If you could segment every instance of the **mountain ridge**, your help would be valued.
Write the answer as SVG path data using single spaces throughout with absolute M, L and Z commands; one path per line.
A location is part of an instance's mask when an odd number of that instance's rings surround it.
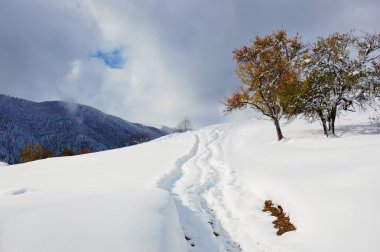
M 82 149 L 86 149 L 92 152 L 124 147 L 163 136 L 165 132 L 153 127 L 127 121 L 121 118 L 107 114 L 90 106 L 59 101 L 53 101 L 35 102 L 23 99 L 0 94 L 0 160 L 12 164 L 17 163 L 20 151 L 26 144 L 40 143 L 43 148 L 49 149 L 57 155 L 65 146 L 77 152 Z

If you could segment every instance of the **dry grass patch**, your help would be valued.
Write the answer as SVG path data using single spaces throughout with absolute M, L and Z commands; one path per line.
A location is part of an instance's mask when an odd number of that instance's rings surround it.
M 287 232 L 296 230 L 296 228 L 290 221 L 290 220 L 289 216 L 286 216 L 286 214 L 283 209 L 280 205 L 274 205 L 272 201 L 270 200 L 265 200 L 265 205 L 263 209 L 264 212 L 270 212 L 272 216 L 276 217 L 277 219 L 276 220 L 271 223 L 273 223 L 275 228 L 278 229 L 277 233 L 278 237 Z

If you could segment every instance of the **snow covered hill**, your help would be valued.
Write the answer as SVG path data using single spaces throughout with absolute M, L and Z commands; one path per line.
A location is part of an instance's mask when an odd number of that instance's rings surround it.
M 144 251 L 170 252 L 193 251 L 261 251 L 356 252 L 360 251 L 373 252 L 380 251 L 378 236 L 380 197 L 380 131 L 369 124 L 366 116 L 352 120 L 347 119 L 338 121 L 337 137 L 325 139 L 318 124 L 312 125 L 299 121 L 284 127 L 285 141 L 275 142 L 275 131 L 271 122 L 253 120 L 231 124 L 215 125 L 191 132 L 166 136 L 141 145 L 85 155 L 63 158 L 55 158 L 18 165 L 0 167 L 0 252 L 28 251 L 32 252 L 63 251 L 93 252 Z M 262 211 L 266 199 L 281 205 L 289 215 L 297 230 L 278 237 L 272 223 L 275 218 Z
M 0 161 L 4 161 L 11 164 L 18 162 L 21 149 L 27 144 L 39 143 L 45 148 L 51 150 L 54 154 L 58 154 L 62 151 L 64 147 L 68 147 L 76 152 L 86 149 L 92 152 L 123 147 L 135 144 L 140 141 L 145 141 L 157 138 L 167 134 L 156 128 L 129 122 L 117 117 L 106 114 L 100 111 L 88 106 L 57 101 L 44 102 L 38 103 L 26 100 L 11 97 L 0 94 Z

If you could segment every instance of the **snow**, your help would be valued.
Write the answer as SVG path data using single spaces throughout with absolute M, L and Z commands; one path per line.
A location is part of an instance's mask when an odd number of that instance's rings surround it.
M 361 71 L 356 70 L 352 72 L 351 75 L 354 76 L 358 75 L 360 72 Z
M 337 137 L 324 138 L 320 125 L 297 121 L 284 127 L 283 132 L 287 138 L 280 142 L 275 141 L 276 136 L 275 129 L 271 122 L 254 120 L 212 126 L 186 133 L 169 135 L 147 143 L 120 149 L 72 157 L 50 159 L 12 166 L 0 166 L 0 252 L 25 251 L 158 251 L 178 252 L 223 251 L 296 251 L 347 251 L 360 251 L 375 252 L 380 251 L 377 228 L 380 224 L 377 210 L 380 206 L 379 162 L 380 130 L 369 124 L 367 115 L 353 114 L 337 121 Z M 274 218 L 262 211 L 265 200 L 271 200 L 281 205 L 289 215 L 297 230 L 278 237 L 272 223 Z
M 145 144 L 122 149 L 66 158 L 55 158 L 19 165 L 0 167 L 0 252 L 27 251 L 33 252 L 54 251 L 172 251 L 184 251 L 186 247 L 183 233 L 179 225 L 178 215 L 173 200 L 167 192 L 154 186 L 160 175 L 172 169 L 177 157 L 187 151 L 187 146 L 192 147 L 187 142 L 187 134 L 173 138 L 168 138 L 164 141 Z
M 377 181 L 380 174 L 379 166 L 380 160 L 378 155 L 380 135 L 372 127 L 361 124 L 346 128 L 341 125 L 341 129 L 349 129 L 348 133 L 340 131 L 341 136 L 334 138 L 326 138 L 321 136 L 318 128 L 301 131 L 302 129 L 313 128 L 308 125 L 296 124 L 286 128 L 285 133 L 289 138 L 279 143 L 267 141 L 270 125 L 263 124 L 258 127 L 252 127 L 252 122 L 245 125 L 237 125 L 229 134 L 229 139 L 226 150 L 228 163 L 233 164 L 239 183 L 238 189 L 229 189 L 231 196 L 230 208 L 240 219 L 239 223 L 253 223 L 249 225 L 237 225 L 231 221 L 233 238 L 240 242 L 245 251 L 318 251 L 379 251 L 378 234 L 376 228 L 380 223 L 376 213 L 379 206 L 380 187 Z M 263 223 L 265 217 L 260 212 L 266 199 L 270 199 L 282 205 L 289 214 L 298 230 L 279 237 L 267 234 L 274 233 L 270 221 Z M 257 220 L 255 226 L 252 220 Z

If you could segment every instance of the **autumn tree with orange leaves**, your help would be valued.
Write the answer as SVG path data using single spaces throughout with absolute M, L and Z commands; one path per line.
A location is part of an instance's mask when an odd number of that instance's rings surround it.
M 284 29 L 263 37 L 257 36 L 252 42 L 251 47 L 244 46 L 233 51 L 233 55 L 237 65 L 236 70 L 237 75 L 242 84 L 230 97 L 226 97 L 224 103 L 226 107 L 225 112 L 227 113 L 249 107 L 259 112 L 266 118 L 272 120 L 276 128 L 277 136 L 278 140 L 282 140 L 283 136 L 280 125 L 281 118 L 290 119 L 287 115 L 294 115 L 293 110 L 297 109 L 297 101 L 296 97 L 298 92 L 301 67 L 300 63 L 306 49 L 302 43 L 299 36 L 289 37 Z

